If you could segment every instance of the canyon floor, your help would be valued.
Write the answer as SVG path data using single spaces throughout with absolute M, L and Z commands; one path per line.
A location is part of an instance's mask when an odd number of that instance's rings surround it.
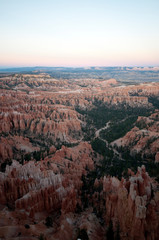
M 0 239 L 29 240 L 42 239 L 49 240 L 71 239 L 94 240 L 120 240 L 158 240 L 159 232 L 159 78 L 159 68 L 131 68 L 65 69 L 37 68 L 5 71 L 1 71 L 0 76 Z

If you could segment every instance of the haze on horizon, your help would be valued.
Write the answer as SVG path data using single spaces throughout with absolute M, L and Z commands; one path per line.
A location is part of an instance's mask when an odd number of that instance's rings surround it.
M 77 1 L 69 0 L 33 0 L 24 1 L 18 0 L 0 0 L 0 7 L 1 11 L 0 18 L 0 30 L 1 34 L 0 43 L 0 66 L 14 67 L 17 66 L 107 66 L 159 66 L 159 33 L 158 29 L 159 23 L 159 0 L 136 0 L 132 1 L 120 0 L 111 0 L 113 1 L 101 0 L 96 1 L 86 0 Z

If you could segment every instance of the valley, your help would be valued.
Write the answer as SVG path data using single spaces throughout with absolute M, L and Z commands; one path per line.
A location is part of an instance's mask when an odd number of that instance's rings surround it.
M 158 69 L 135 69 L 130 68 L 116 69 L 85 69 L 81 70 L 77 69 L 33 69 L 14 72 L 0 72 L 0 239 L 7 239 L 54 240 L 67 239 L 113 240 L 139 239 L 144 240 L 148 239 L 157 240 L 159 232 L 159 94 Z M 153 72 L 153 80 L 148 80 Z

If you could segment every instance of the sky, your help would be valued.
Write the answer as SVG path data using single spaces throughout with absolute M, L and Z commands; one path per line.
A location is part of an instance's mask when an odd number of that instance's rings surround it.
M 88 66 L 159 66 L 159 0 L 80 0 L 0 0 L 0 67 L 41 66 L 71 66 L 75 67 Z

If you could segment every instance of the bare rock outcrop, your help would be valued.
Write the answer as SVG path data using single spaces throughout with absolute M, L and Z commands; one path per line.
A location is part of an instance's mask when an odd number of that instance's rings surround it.
M 158 162 L 159 141 L 159 114 L 157 110 L 156 113 L 154 113 L 148 117 L 143 117 L 139 116 L 136 122 L 134 127 L 129 132 L 128 131 L 124 137 L 118 139 L 111 143 L 114 147 L 116 145 L 117 148 L 123 147 L 129 149 L 132 156 L 134 156 L 139 153 L 142 157 L 147 158 L 151 158 L 155 160 L 155 162 Z
M 145 166 L 139 167 L 136 175 L 130 177 L 127 181 L 123 179 L 120 181 L 115 178 L 103 178 L 103 191 L 105 195 L 106 203 L 106 213 L 105 218 L 108 225 L 112 220 L 114 230 L 117 231 L 118 226 L 120 229 L 120 233 L 121 239 L 155 239 L 157 240 L 159 232 L 159 222 L 158 209 L 159 205 L 158 198 L 158 192 L 153 192 L 153 183 L 151 179 L 145 170 Z

